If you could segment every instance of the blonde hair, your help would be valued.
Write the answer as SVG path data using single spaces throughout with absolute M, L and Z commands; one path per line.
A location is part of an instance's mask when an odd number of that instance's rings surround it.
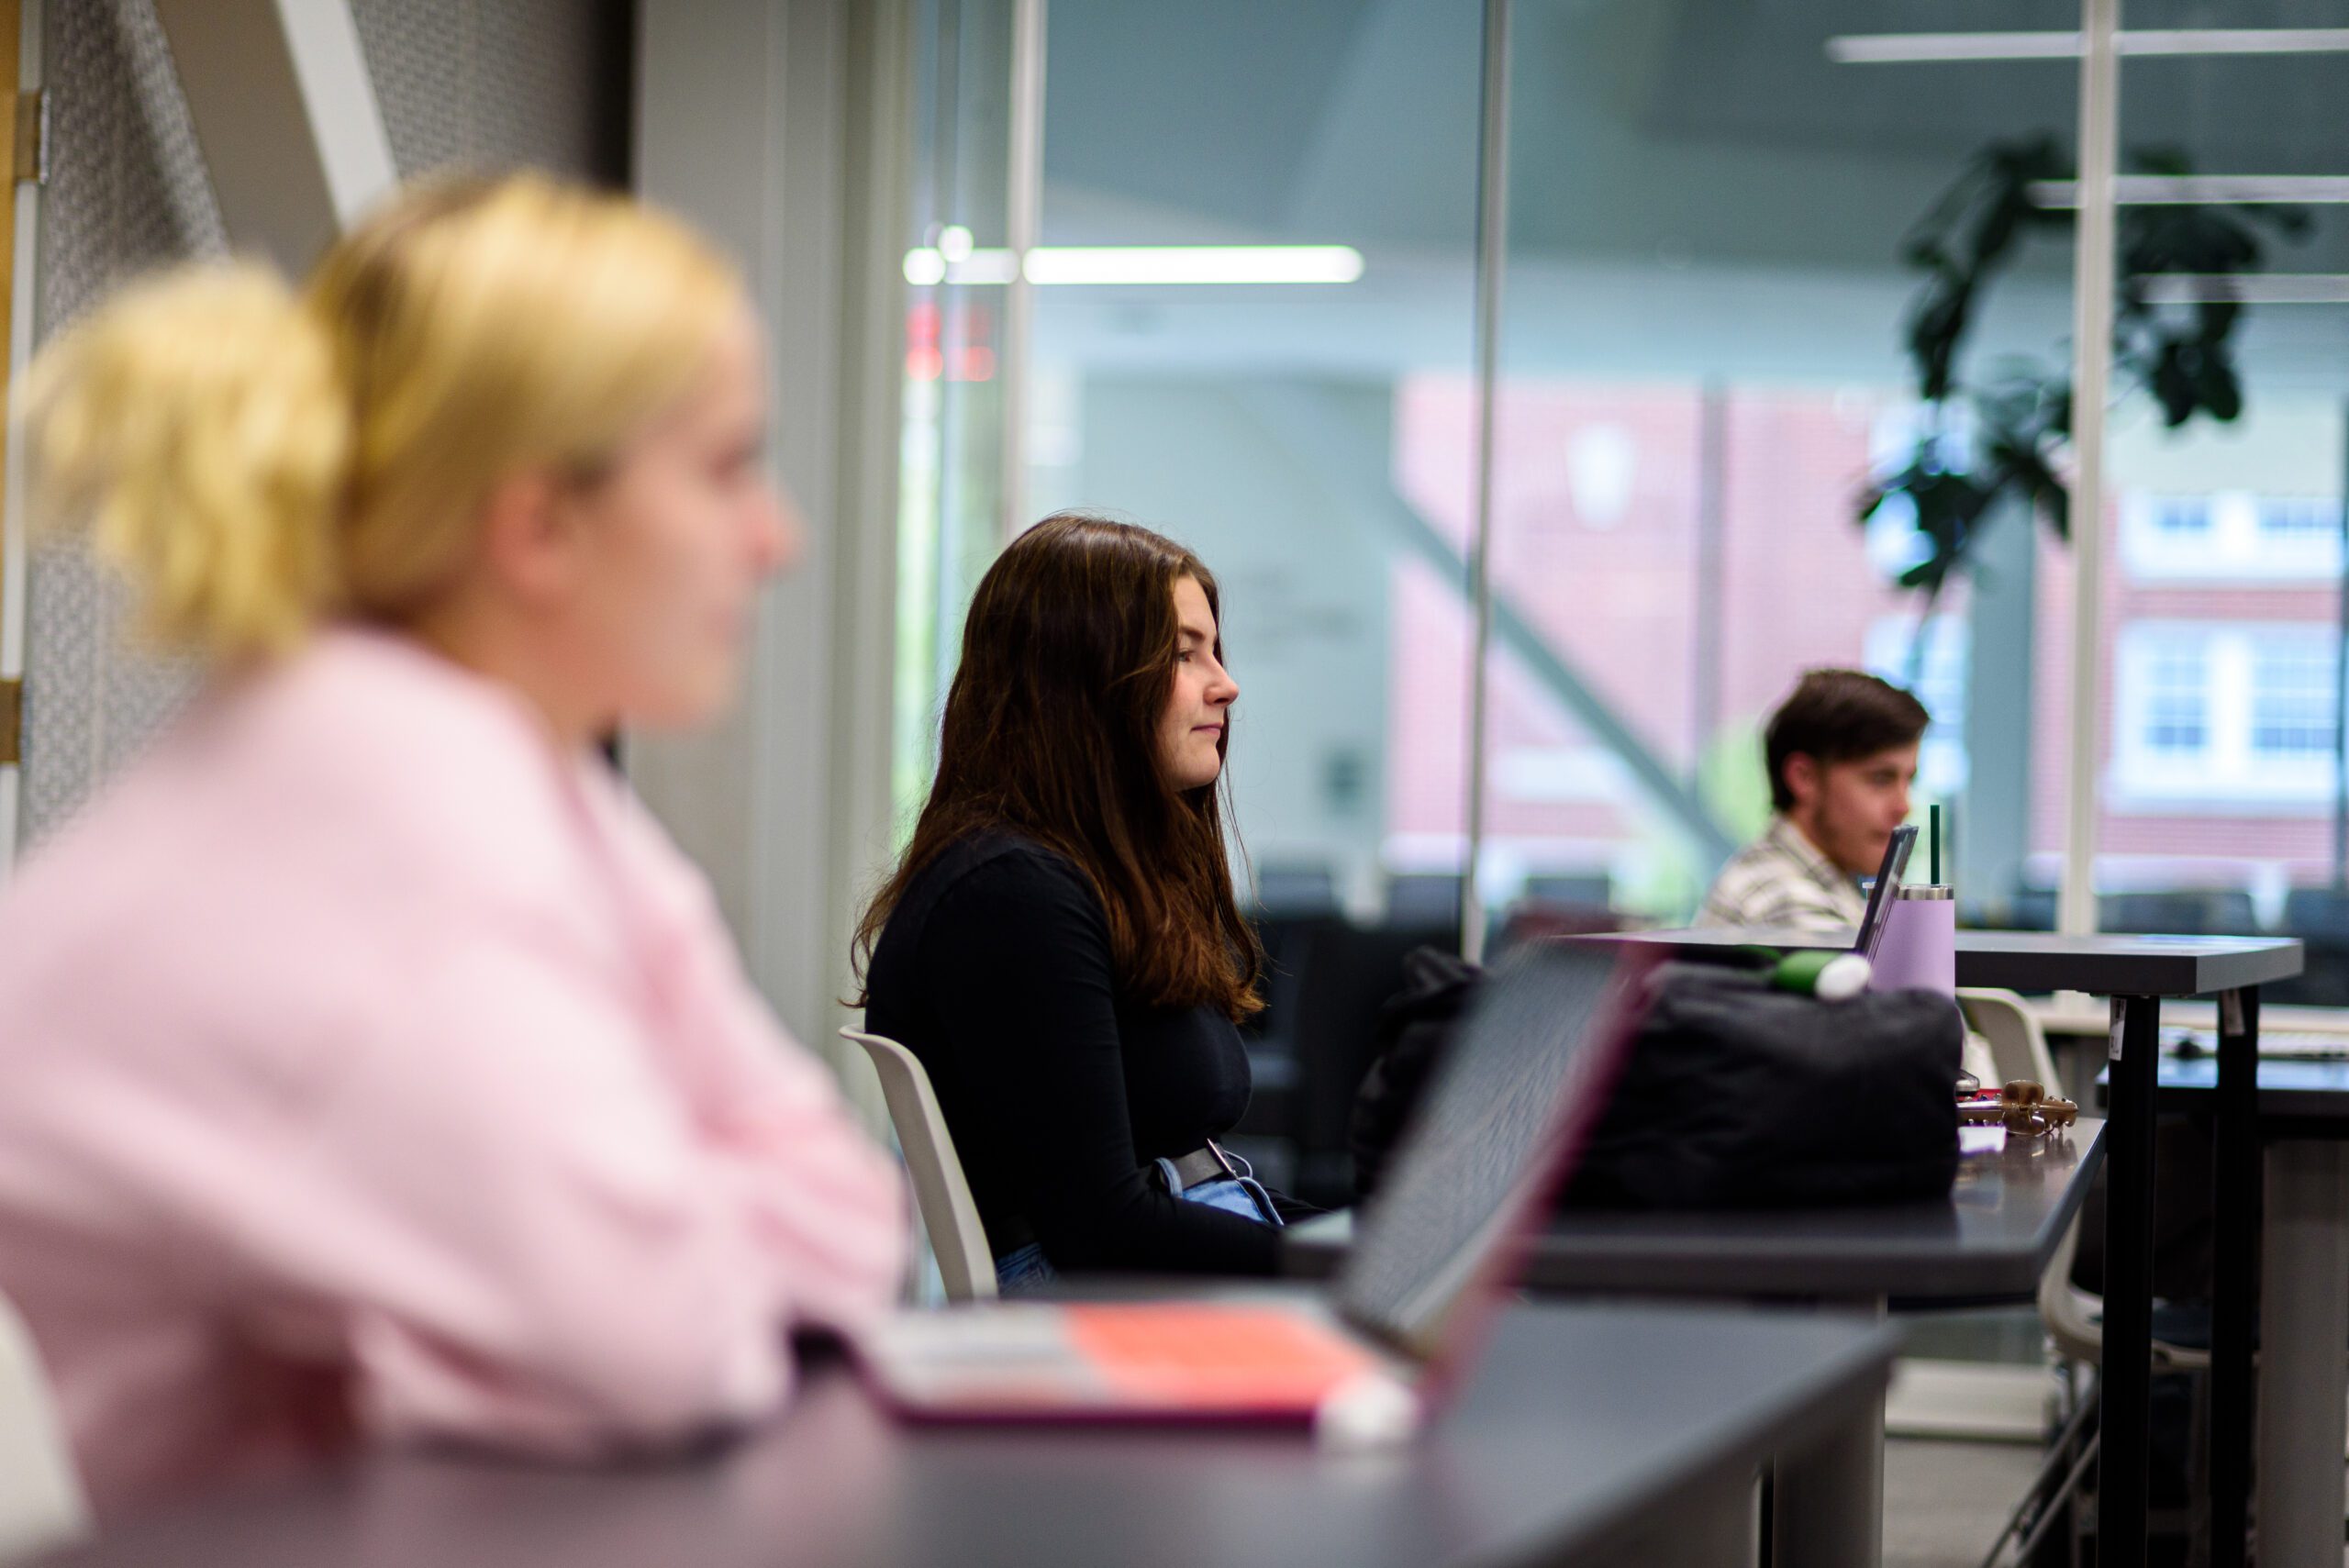
M 95 550 L 132 582 L 144 631 L 165 647 L 217 661 L 293 650 L 321 619 L 340 614 L 398 623 L 429 605 L 466 564 L 484 501 L 500 480 L 537 466 L 593 478 L 633 431 L 691 387 L 745 296 L 737 272 L 688 228 L 625 198 L 522 175 L 413 186 L 332 247 L 297 294 L 259 265 L 212 265 L 169 272 L 129 288 L 40 353 L 27 380 L 25 401 L 35 509 L 45 524 L 85 524 Z

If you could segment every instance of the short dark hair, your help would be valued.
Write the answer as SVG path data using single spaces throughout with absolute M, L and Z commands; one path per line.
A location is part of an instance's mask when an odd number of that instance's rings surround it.
M 1909 692 L 1864 672 L 1832 668 L 1806 671 L 1793 692 L 1771 717 L 1764 734 L 1774 806 L 1783 811 L 1796 804 L 1784 774 L 1788 757 L 1807 754 L 1822 763 L 1848 762 L 1918 742 L 1932 719 L 1927 708 Z

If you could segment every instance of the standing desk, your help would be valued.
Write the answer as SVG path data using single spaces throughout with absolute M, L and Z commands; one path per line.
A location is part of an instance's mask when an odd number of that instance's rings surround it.
M 384 1453 L 302 1479 L 156 1513 L 43 1562 L 52 1568 L 767 1568 L 788 1564 L 919 1568 L 946 1563 L 1048 1568 L 1345 1565 L 1349 1568 L 1742 1562 L 1751 1559 L 1751 1476 L 1769 1453 L 1837 1429 L 1884 1388 L 1898 1342 L 1888 1328 L 1816 1315 L 1542 1305 L 1503 1311 L 1457 1404 L 1414 1441 L 1364 1452 L 1330 1451 L 1295 1430 L 1187 1428 L 918 1427 L 893 1422 L 840 1361 L 810 1367 L 789 1410 L 743 1444 L 685 1459 L 597 1467 L 540 1465 L 461 1454 Z
M 1554 1217 L 1531 1244 L 1521 1263 L 1520 1282 L 1534 1292 L 1831 1301 L 1880 1314 L 1888 1303 L 1942 1308 L 2031 1295 L 2082 1204 L 2104 1152 L 2105 1122 L 2085 1116 L 2074 1129 L 2045 1140 L 2009 1140 L 2004 1151 L 1965 1158 L 1950 1197 L 1925 1201 L 1814 1210 L 1763 1210 L 1725 1213 L 1570 1212 Z M 1881 1559 L 1883 1404 L 1881 1396 L 1832 1441 L 1788 1457 L 1776 1467 L 1775 1561 L 1813 1567 L 1873 1564 Z M 1352 1240 L 1352 1214 L 1319 1217 L 1289 1229 L 1283 1252 L 1291 1271 L 1316 1275 L 1334 1272 Z
M 1955 939 L 1955 984 L 2030 992 L 2076 991 L 2110 997 L 2108 1054 L 2110 1075 L 2099 1510 L 2099 1562 L 2143 1562 L 2146 1542 L 2154 1107 L 2161 999 L 2216 996 L 2221 1027 L 2215 1089 L 2214 1205 L 2220 1216 L 2257 1213 L 2261 1172 L 2252 1081 L 2256 1054 L 2259 985 L 2298 974 L 2305 962 L 2301 942 L 2289 939 L 1959 931 Z M 2247 1301 L 2221 1296 L 2213 1306 L 2212 1417 L 2214 1433 L 2250 1429 L 2253 1327 Z M 2248 1448 L 2213 1444 L 2213 1568 L 2239 1568 L 2247 1549 Z M 1829 932 L 1731 928 L 1625 933 L 1564 940 L 1653 942 L 1686 951 L 1759 945 L 1787 950 L 1847 947 L 1851 939 Z M 2254 1240 L 2248 1226 L 2218 1226 L 2214 1265 L 2220 1278 L 2249 1276 Z

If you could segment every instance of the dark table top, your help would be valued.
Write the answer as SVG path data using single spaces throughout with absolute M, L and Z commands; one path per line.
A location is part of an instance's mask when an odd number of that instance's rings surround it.
M 1523 1265 L 1524 1284 L 1538 1291 L 1862 1300 L 1881 1296 L 1921 1306 L 2028 1296 L 2082 1203 L 2103 1150 L 2104 1121 L 2084 1116 L 2071 1132 L 2050 1139 L 2009 1140 L 2003 1152 L 1965 1157 L 1949 1199 L 1819 1210 L 1765 1210 L 1720 1213 L 1572 1213 L 1555 1218 L 1530 1249 Z M 1352 1216 L 1322 1217 L 1292 1229 L 1286 1251 L 1298 1273 L 1333 1273 L 1350 1240 Z
M 1998 987 L 2029 992 L 2069 990 L 2105 995 L 2201 995 L 2290 978 L 2304 968 L 2304 949 L 2299 939 L 2142 935 L 2065 936 L 2049 933 L 1960 930 L 1955 939 L 1956 981 L 1962 987 Z M 1849 948 L 1854 934 L 1762 928 L 1725 928 L 1613 933 L 1558 940 L 1659 943 L 1687 950 L 1757 945 L 1787 950 Z
M 837 1361 L 812 1369 L 791 1411 L 760 1435 L 721 1454 L 629 1467 L 570 1468 L 414 1454 L 372 1458 L 316 1477 L 131 1522 L 53 1564 L 338 1568 L 747 1568 L 755 1565 L 1145 1564 L 1508 1564 L 1585 1560 L 1654 1526 L 1694 1494 L 1745 1476 L 1770 1453 L 1859 1417 L 1884 1386 L 1898 1340 L 1893 1329 L 1829 1315 L 1541 1305 L 1504 1312 L 1460 1404 L 1414 1443 L 1371 1452 L 1326 1451 L 1300 1432 L 1200 1429 L 908 1428 L 888 1420 Z

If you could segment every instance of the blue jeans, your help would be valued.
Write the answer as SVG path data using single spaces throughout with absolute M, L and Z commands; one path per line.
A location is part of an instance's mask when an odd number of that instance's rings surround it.
M 1265 1188 L 1252 1176 L 1252 1169 L 1245 1159 L 1227 1152 L 1226 1159 L 1239 1168 L 1239 1175 L 1220 1177 L 1201 1183 L 1186 1190 L 1180 1187 L 1172 1161 L 1161 1159 L 1156 1162 L 1165 1186 L 1184 1202 L 1197 1203 L 1280 1229 L 1284 1224 Z
M 999 1295 L 1012 1296 L 1034 1293 L 1056 1282 L 1060 1276 L 1046 1258 L 1040 1243 L 1030 1242 L 997 1259 L 996 1264 Z

